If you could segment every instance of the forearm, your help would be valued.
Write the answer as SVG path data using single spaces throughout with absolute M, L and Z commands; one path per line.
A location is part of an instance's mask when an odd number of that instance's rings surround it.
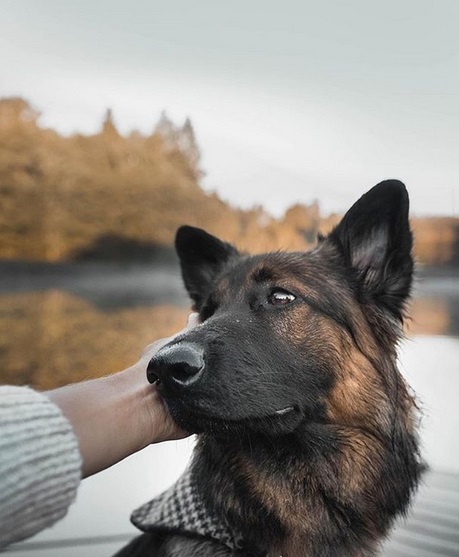
M 0 550 L 9 544 L 28 537 L 51 525 L 66 514 L 68 508 L 75 498 L 80 479 L 81 461 L 77 440 L 70 424 L 57 407 L 44 395 L 26 387 L 1 386 L 0 391 Z
M 83 461 L 82 476 L 86 477 L 104 469 L 152 443 L 175 437 L 181 437 L 181 432 L 176 428 L 165 409 L 155 387 L 147 383 L 145 371 L 146 363 L 143 361 L 122 372 L 109 376 L 63 387 L 47 393 L 50 399 L 59 406 L 72 425 L 78 440 Z
M 157 351 L 174 337 L 157 340 L 144 350 L 141 360 L 126 370 L 113 375 L 67 386 L 41 394 L 26 387 L 0 387 L 0 506 L 0 549 L 15 541 L 29 537 L 63 517 L 74 499 L 81 477 L 86 477 L 104 469 L 152 443 L 187 436 L 172 420 L 154 386 L 149 384 L 146 377 L 147 363 Z M 189 317 L 187 329 L 198 324 L 197 316 L 193 314 Z

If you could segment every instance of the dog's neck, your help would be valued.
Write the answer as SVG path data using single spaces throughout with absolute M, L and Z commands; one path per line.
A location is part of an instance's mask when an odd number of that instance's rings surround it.
M 376 543 L 382 538 L 390 525 L 390 521 L 380 523 L 375 515 L 374 505 L 385 504 L 383 489 L 379 484 L 379 462 L 368 465 L 374 455 L 386 449 L 378 439 L 364 431 L 335 427 L 328 424 L 307 424 L 299 436 L 277 442 L 247 438 L 242 442 L 217 440 L 205 435 L 198 444 L 195 463 L 202 473 L 202 486 L 212 507 L 247 538 L 254 548 L 262 548 L 262 555 L 269 557 L 315 557 L 319 555 L 332 555 L 336 557 L 359 557 L 374 555 Z M 339 442 L 339 460 L 334 459 Z M 344 457 L 346 466 L 338 466 Z M 372 502 L 368 508 L 365 501 Z

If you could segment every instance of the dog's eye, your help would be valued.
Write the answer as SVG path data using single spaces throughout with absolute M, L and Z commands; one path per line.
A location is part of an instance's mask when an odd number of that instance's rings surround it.
M 297 298 L 293 294 L 281 289 L 277 289 L 272 291 L 268 298 L 269 303 L 276 306 L 280 306 L 288 304 L 294 301 Z

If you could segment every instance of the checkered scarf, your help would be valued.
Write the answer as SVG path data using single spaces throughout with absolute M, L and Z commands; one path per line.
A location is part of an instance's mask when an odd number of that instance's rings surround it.
M 192 467 L 189 467 L 174 485 L 148 503 L 134 511 L 131 517 L 132 523 L 144 532 L 161 532 L 168 531 L 172 533 L 200 536 L 213 539 L 225 545 L 231 549 L 240 549 L 242 544 L 242 536 L 232 530 L 223 519 L 210 512 L 201 496 L 195 481 Z

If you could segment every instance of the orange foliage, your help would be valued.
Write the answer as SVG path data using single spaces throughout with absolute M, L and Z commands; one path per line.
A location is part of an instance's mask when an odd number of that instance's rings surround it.
M 271 251 L 279 249 L 305 250 L 314 243 L 318 232 L 327 233 L 338 221 L 339 215 L 322 216 L 317 202 L 307 205 L 294 205 L 279 219 L 270 218 L 260 207 L 245 211 L 233 208 L 216 195 L 204 192 L 198 183 L 202 175 L 199 150 L 191 121 L 187 119 L 183 126 L 176 126 L 163 114 L 152 133 L 145 136 L 136 131 L 125 137 L 118 132 L 111 111 L 107 111 L 100 133 L 89 136 L 77 134 L 66 138 L 53 131 L 41 128 L 38 123 L 39 114 L 23 98 L 0 99 L 0 258 L 33 259 L 53 261 L 75 259 L 91 254 L 104 257 L 104 250 L 121 257 L 129 257 L 129 246 L 171 246 L 176 229 L 183 223 L 199 226 L 236 244 L 247 251 Z M 446 265 L 459 264 L 458 234 L 459 219 L 414 219 L 417 259 L 427 265 Z
M 122 308 L 108 312 L 101 311 L 88 302 L 60 291 L 2 296 L 0 300 L 0 351 L 2 358 L 0 382 L 11 384 L 28 384 L 45 390 L 72 382 L 100 376 L 123 369 L 137 361 L 144 347 L 158 338 L 169 336 L 185 326 L 188 309 L 171 305 L 131 308 Z

